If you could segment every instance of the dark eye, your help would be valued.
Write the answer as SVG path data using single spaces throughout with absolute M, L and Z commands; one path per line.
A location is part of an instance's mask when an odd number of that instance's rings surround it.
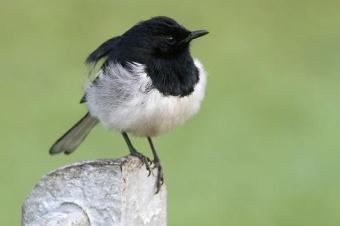
M 176 41 L 173 36 L 168 36 L 166 37 L 166 41 L 168 44 L 172 44 L 171 45 L 175 43 Z

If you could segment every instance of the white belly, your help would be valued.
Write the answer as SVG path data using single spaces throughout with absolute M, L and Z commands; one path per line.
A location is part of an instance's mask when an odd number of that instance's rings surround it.
M 121 68 L 114 68 L 112 74 L 102 81 L 99 86 L 87 86 L 85 90 L 87 101 L 87 105 L 91 114 L 99 119 L 104 126 L 115 131 L 125 131 L 140 136 L 156 136 L 182 124 L 198 112 L 202 100 L 204 96 L 206 83 L 206 74 L 200 62 L 195 59 L 195 64 L 199 70 L 199 81 L 190 95 L 183 97 L 165 96 L 157 90 L 153 89 L 146 92 L 151 83 L 151 79 L 146 75 L 141 65 L 136 65 L 135 71 L 139 76 L 131 76 Z

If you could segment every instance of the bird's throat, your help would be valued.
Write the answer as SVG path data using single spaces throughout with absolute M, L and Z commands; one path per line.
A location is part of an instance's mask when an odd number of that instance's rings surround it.
M 190 95 L 194 90 L 195 86 L 199 80 L 199 72 L 193 61 L 192 56 L 185 54 L 176 58 L 164 59 L 154 59 L 149 62 L 146 69 L 147 73 L 150 77 L 152 81 L 153 88 L 155 88 L 165 96 L 181 96 L 181 97 Z

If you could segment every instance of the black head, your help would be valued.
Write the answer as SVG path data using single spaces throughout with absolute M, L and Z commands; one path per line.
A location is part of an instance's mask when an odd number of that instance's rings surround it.
M 125 33 L 122 37 L 124 43 L 130 46 L 133 46 L 142 49 L 153 56 L 166 58 L 175 56 L 175 55 L 187 50 L 190 42 L 194 39 L 202 36 L 208 33 L 207 31 L 203 30 L 194 31 L 192 32 L 176 22 L 176 21 L 168 17 L 162 16 L 154 17 L 148 20 L 141 22 L 134 26 Z

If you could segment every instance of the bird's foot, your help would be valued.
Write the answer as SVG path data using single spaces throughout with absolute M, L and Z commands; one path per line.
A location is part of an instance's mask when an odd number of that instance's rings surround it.
M 156 186 L 156 194 L 159 193 L 160 190 L 162 185 L 164 184 L 164 180 L 163 171 L 161 164 L 159 160 L 155 159 L 153 162 L 152 170 L 153 169 L 157 169 L 157 173 Z
M 147 175 L 150 176 L 152 171 L 151 166 L 152 161 L 146 156 L 139 152 L 135 150 L 131 152 L 131 155 L 136 157 L 141 160 L 141 161 L 145 166 L 149 174 Z

